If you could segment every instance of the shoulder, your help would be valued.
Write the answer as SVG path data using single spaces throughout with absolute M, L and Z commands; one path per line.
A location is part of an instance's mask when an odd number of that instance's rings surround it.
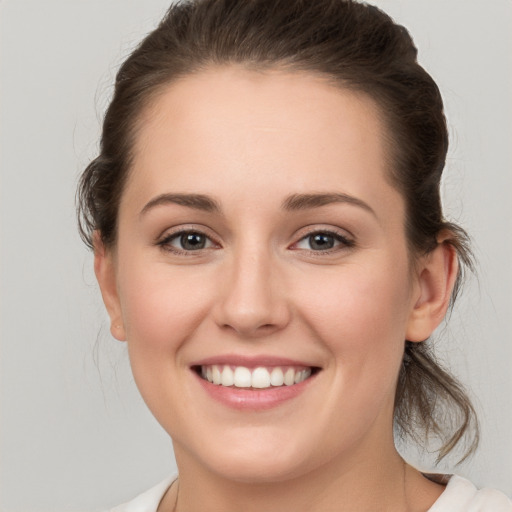
M 486 488 L 479 489 L 468 480 L 454 474 L 449 480 L 445 490 L 428 512 L 512 512 L 512 501 L 503 493 L 494 489 Z
M 166 478 L 166 479 L 143 493 L 139 495 L 130 501 L 110 509 L 105 512 L 157 512 L 158 506 L 164 495 L 176 478 L 175 474 L 174 476 Z
M 445 490 L 428 512 L 512 512 L 512 501 L 503 493 L 494 489 L 487 488 L 479 489 L 467 479 L 454 475 L 449 480 Z M 177 476 L 172 476 L 130 501 L 111 509 L 106 512 L 156 512 L 160 501 Z

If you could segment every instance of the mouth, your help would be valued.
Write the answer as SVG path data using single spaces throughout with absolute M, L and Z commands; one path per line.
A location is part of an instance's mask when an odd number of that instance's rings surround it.
M 238 388 L 248 390 L 261 390 L 293 386 L 301 383 L 307 380 L 320 371 L 319 367 L 297 366 L 260 366 L 254 367 L 240 366 L 236 366 L 228 364 L 212 364 L 210 365 L 201 365 L 193 366 L 192 368 L 202 380 L 218 386 L 230 388 Z

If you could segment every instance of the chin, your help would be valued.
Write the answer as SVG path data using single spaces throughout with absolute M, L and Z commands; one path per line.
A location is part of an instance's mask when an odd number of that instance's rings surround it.
M 264 460 L 246 457 L 239 457 L 234 460 L 226 461 L 215 466 L 212 470 L 222 477 L 229 480 L 241 483 L 254 484 L 270 484 L 290 480 L 299 477 L 311 470 L 311 463 L 303 460 L 288 460 L 280 457 L 272 460 L 268 459 Z
M 201 451 L 196 454 L 200 465 L 221 478 L 235 482 L 253 484 L 269 484 L 293 479 L 302 476 L 311 471 L 322 462 L 317 459 L 319 455 L 309 444 L 289 436 L 287 442 L 283 442 L 281 436 L 276 435 L 271 439 L 263 439 L 261 435 L 255 437 L 249 442 L 244 442 L 240 440 L 225 440 L 221 442 L 204 444 Z M 215 447 L 223 446 L 220 450 Z

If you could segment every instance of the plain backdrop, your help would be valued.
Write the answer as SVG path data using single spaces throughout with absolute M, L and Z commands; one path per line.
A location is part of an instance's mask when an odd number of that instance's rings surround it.
M 175 470 L 170 440 L 142 404 L 131 378 L 125 345 L 112 340 L 92 269 L 92 256 L 80 242 L 75 225 L 74 194 L 79 173 L 96 153 L 100 120 L 110 94 L 115 70 L 134 44 L 155 25 L 167 6 L 167 0 L 0 0 L 1 196 L 1 323 L 0 372 L 1 380 L 0 509 L 4 512 L 80 512 L 100 510 L 130 498 Z M 471 280 L 449 326 L 439 331 L 437 347 L 454 371 L 472 391 L 482 421 L 482 443 L 478 455 L 455 471 L 482 485 L 496 486 L 512 495 L 512 174 L 511 165 L 512 123 L 512 2 L 508 0 L 384 0 L 376 2 L 411 31 L 419 49 L 419 60 L 436 79 L 445 99 L 452 141 L 443 189 L 447 217 L 464 225 L 472 235 L 479 262 L 479 281 Z M 429 456 L 423 456 L 422 468 L 430 464 Z M 441 469 L 452 470 L 449 460 Z

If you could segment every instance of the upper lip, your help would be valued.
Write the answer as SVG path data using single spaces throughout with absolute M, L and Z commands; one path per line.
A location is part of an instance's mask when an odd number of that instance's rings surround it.
M 222 365 L 240 366 L 249 368 L 264 367 L 295 366 L 296 367 L 318 367 L 308 362 L 302 361 L 295 359 L 265 355 L 251 356 L 231 354 L 225 354 L 223 355 L 217 355 L 209 357 L 193 362 L 190 366 L 199 366 Z

